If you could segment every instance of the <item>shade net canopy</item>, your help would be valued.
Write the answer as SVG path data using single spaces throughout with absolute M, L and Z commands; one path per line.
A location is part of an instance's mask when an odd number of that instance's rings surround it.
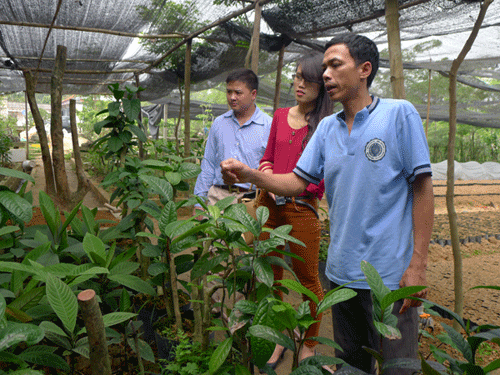
M 0 92 L 19 92 L 25 89 L 23 69 L 37 70 L 37 92 L 50 93 L 50 80 L 58 45 L 66 46 L 67 57 L 63 94 L 108 94 L 107 84 L 116 82 L 133 85 L 137 82 L 147 90 L 141 92 L 141 100 L 160 102 L 178 92 L 179 83 L 184 79 L 185 45 L 175 49 L 189 35 L 196 35 L 192 43 L 191 90 L 200 90 L 212 87 L 224 81 L 229 71 L 244 66 L 251 38 L 254 13 L 250 2 L 226 1 L 231 5 L 217 4 L 211 0 L 0 0 Z M 286 45 L 284 63 L 294 62 L 302 54 L 313 49 L 321 51 L 326 40 L 340 33 L 350 31 L 370 36 L 382 49 L 387 48 L 387 34 L 383 0 L 303 0 L 299 1 L 267 0 L 263 6 L 260 40 L 259 76 L 276 70 L 279 50 Z M 405 61 L 405 69 L 430 69 L 446 75 L 469 35 L 479 12 L 480 2 L 459 0 L 399 0 L 402 47 L 413 51 L 412 61 Z M 459 122 L 481 126 L 500 127 L 500 112 L 498 94 L 500 89 L 500 1 L 496 0 L 490 6 L 476 41 L 460 69 L 458 80 L 463 83 L 492 93 L 471 112 L 466 104 L 459 111 Z M 431 119 L 446 118 L 446 106 L 431 108 Z M 272 103 L 273 87 L 263 89 L 258 94 L 268 103 Z M 292 105 L 289 98 L 280 104 Z M 287 95 L 287 88 L 282 88 L 282 95 Z M 173 53 L 162 60 L 168 50 Z M 419 109 L 425 118 L 425 108 Z M 388 66 L 386 59 L 380 66 Z

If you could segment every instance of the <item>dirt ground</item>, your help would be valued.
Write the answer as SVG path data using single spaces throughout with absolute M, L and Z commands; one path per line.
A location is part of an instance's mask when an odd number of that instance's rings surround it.
M 468 290 L 472 287 L 480 285 L 491 285 L 500 286 L 500 181 L 460 181 L 456 181 L 454 203 L 457 214 L 457 220 L 459 228 L 460 249 L 463 261 L 462 267 L 465 298 L 464 317 L 478 324 L 489 324 L 500 325 L 500 291 L 486 289 Z M 435 207 L 435 218 L 432 237 L 433 242 L 430 246 L 427 278 L 429 289 L 428 299 L 454 310 L 454 265 L 451 245 L 442 246 L 450 237 L 445 195 L 446 191 L 446 181 L 434 181 Z M 333 338 L 330 309 L 324 313 L 319 336 Z M 492 344 L 490 348 L 481 352 L 481 359 L 487 362 L 500 357 L 500 346 Z M 277 375 L 285 375 L 290 373 L 292 353 L 286 352 L 283 363 L 277 367 Z M 32 190 L 43 188 L 43 169 L 40 161 L 33 172 L 36 182 Z M 85 199 L 84 204 L 91 208 L 101 206 L 93 193 L 89 193 Z M 421 342 L 421 352 L 428 357 L 430 340 L 423 338 Z M 300 304 L 301 297 L 293 293 L 284 299 L 295 305 Z M 319 344 L 317 351 L 326 355 L 333 355 L 333 349 Z M 433 333 L 441 331 L 437 319 Z M 326 202 L 322 201 L 321 206 L 326 210 Z M 70 181 L 77 181 L 70 176 Z M 70 174 L 72 168 L 67 168 Z

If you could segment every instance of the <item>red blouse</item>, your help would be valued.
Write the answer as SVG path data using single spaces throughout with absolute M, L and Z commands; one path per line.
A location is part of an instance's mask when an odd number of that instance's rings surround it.
M 272 169 L 274 174 L 284 174 L 292 172 L 302 154 L 302 142 L 307 133 L 307 125 L 300 129 L 292 129 L 288 123 L 288 115 L 290 108 L 280 108 L 274 114 L 267 146 L 263 157 L 260 162 L 259 170 L 263 171 L 267 169 Z M 323 179 L 319 185 L 309 184 L 305 192 L 301 196 L 310 194 L 315 196 L 321 201 L 325 189 Z

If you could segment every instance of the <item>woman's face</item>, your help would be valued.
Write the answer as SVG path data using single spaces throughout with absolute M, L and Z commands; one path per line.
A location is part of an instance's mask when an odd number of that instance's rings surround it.
M 299 103 L 308 103 L 316 100 L 319 94 L 320 88 L 320 83 L 306 81 L 303 77 L 302 72 L 302 68 L 299 64 L 296 71 L 293 84 L 296 101 Z

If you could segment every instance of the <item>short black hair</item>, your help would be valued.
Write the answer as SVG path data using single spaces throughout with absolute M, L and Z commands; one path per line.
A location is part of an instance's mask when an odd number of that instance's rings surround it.
M 226 79 L 226 84 L 231 82 L 238 81 L 245 83 L 250 90 L 251 91 L 258 90 L 258 77 L 253 71 L 249 69 L 242 68 L 234 71 L 229 74 Z
M 372 67 L 372 71 L 367 80 L 367 87 L 370 87 L 379 67 L 379 53 L 376 44 L 370 39 L 364 36 L 352 33 L 346 33 L 336 36 L 326 43 L 325 50 L 334 45 L 341 44 L 345 44 L 357 65 L 361 64 L 367 61 L 371 63 Z

